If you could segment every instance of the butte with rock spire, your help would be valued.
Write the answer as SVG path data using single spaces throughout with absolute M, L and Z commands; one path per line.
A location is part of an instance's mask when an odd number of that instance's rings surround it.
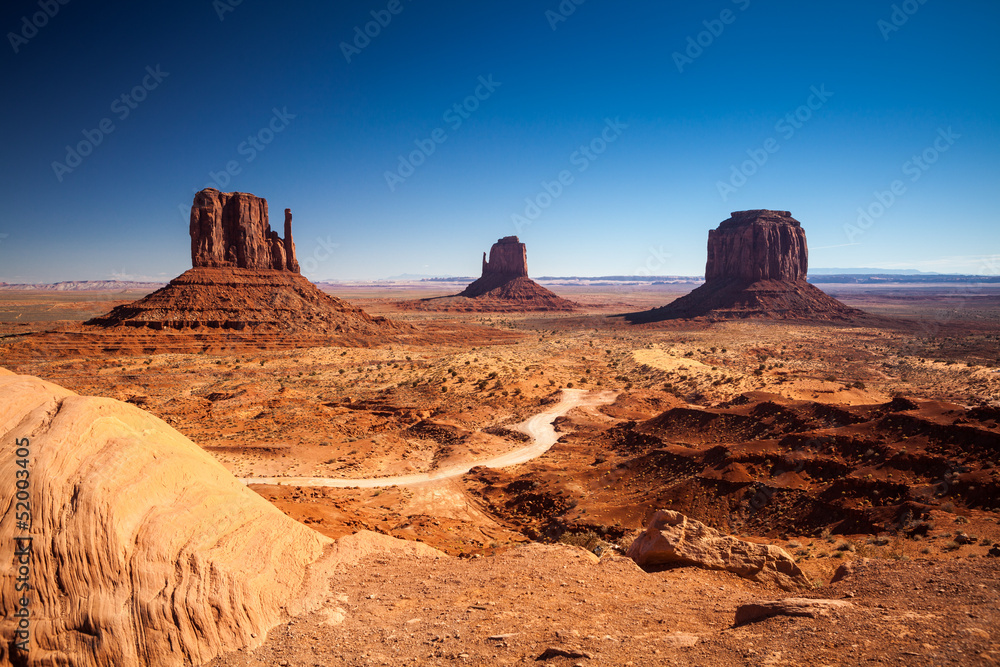
M 269 227 L 267 200 L 248 193 L 226 193 L 210 188 L 196 193 L 191 210 L 190 225 L 192 267 L 162 288 L 133 303 L 119 306 L 103 316 L 89 320 L 86 325 L 103 328 L 169 330 L 189 332 L 233 331 L 316 334 L 364 338 L 381 336 L 408 326 L 395 323 L 383 317 L 374 317 L 340 299 L 326 294 L 301 275 L 292 237 L 292 217 L 290 209 L 284 209 L 284 239 Z

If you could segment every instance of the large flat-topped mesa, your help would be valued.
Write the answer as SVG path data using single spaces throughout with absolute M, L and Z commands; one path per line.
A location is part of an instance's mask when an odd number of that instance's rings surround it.
M 192 267 L 229 267 L 261 270 L 269 269 L 299 272 L 291 230 L 291 209 L 285 209 L 284 239 L 270 229 L 267 200 L 248 193 L 223 193 L 211 187 L 196 193 L 191 210 L 190 224 Z
M 865 314 L 843 304 L 806 281 L 808 266 L 808 253 L 805 232 L 800 223 L 787 211 L 761 209 L 735 212 L 715 229 L 709 231 L 705 283 L 690 293 L 662 307 L 625 315 L 627 320 L 637 323 L 655 322 L 663 320 L 700 318 L 727 319 L 756 317 L 778 319 L 852 320 Z
M 709 231 L 706 282 L 722 279 L 752 282 L 759 280 L 793 280 L 804 279 L 807 273 L 808 255 L 805 233 L 800 224 L 788 211 L 752 210 L 732 213 L 730 218 L 722 222 L 717 229 Z

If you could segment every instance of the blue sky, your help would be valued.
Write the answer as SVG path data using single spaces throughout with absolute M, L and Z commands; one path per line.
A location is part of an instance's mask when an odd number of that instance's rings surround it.
M 708 231 L 737 209 L 788 209 L 806 228 L 814 267 L 878 267 L 973 273 L 999 272 L 1000 109 L 1000 3 L 968 0 L 800 2 L 784 0 L 643 1 L 613 3 L 606 0 L 435 2 L 429 0 L 275 3 L 261 0 L 140 3 L 7 2 L 0 15 L 3 90 L 0 241 L 0 282 L 30 282 L 125 277 L 169 279 L 191 266 L 187 215 L 194 192 L 208 185 L 265 196 L 280 230 L 280 210 L 291 207 L 299 259 L 311 279 L 374 279 L 402 273 L 477 275 L 482 253 L 499 237 L 516 233 L 527 243 L 531 275 L 701 274 Z

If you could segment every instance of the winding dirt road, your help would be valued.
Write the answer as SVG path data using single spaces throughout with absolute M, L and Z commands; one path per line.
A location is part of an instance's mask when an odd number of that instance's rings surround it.
M 312 487 L 358 488 L 371 488 L 422 484 L 459 477 L 475 467 L 501 468 L 524 463 L 543 454 L 557 442 L 559 436 L 554 427 L 554 421 L 576 407 L 593 406 L 612 402 L 616 396 L 616 392 L 608 391 L 594 393 L 577 389 L 563 389 L 561 400 L 549 409 L 534 416 L 513 428 L 532 437 L 532 443 L 524 447 L 487 459 L 466 462 L 429 472 L 387 477 L 349 479 L 345 478 L 299 477 L 256 477 L 240 478 L 245 485 L 278 485 Z

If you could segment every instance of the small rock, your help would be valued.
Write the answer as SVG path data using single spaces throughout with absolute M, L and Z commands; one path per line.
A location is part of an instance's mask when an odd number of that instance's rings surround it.
M 541 654 L 536 659 L 536 661 L 543 661 L 558 657 L 563 657 L 573 659 L 592 659 L 592 655 L 586 652 L 576 648 L 564 647 L 549 647 Z
M 741 605 L 736 610 L 734 625 L 740 625 L 761 620 L 775 616 L 794 616 L 805 617 L 828 616 L 832 610 L 841 610 L 853 607 L 852 603 L 841 600 L 831 600 L 796 598 L 789 598 L 781 600 L 753 603 Z

